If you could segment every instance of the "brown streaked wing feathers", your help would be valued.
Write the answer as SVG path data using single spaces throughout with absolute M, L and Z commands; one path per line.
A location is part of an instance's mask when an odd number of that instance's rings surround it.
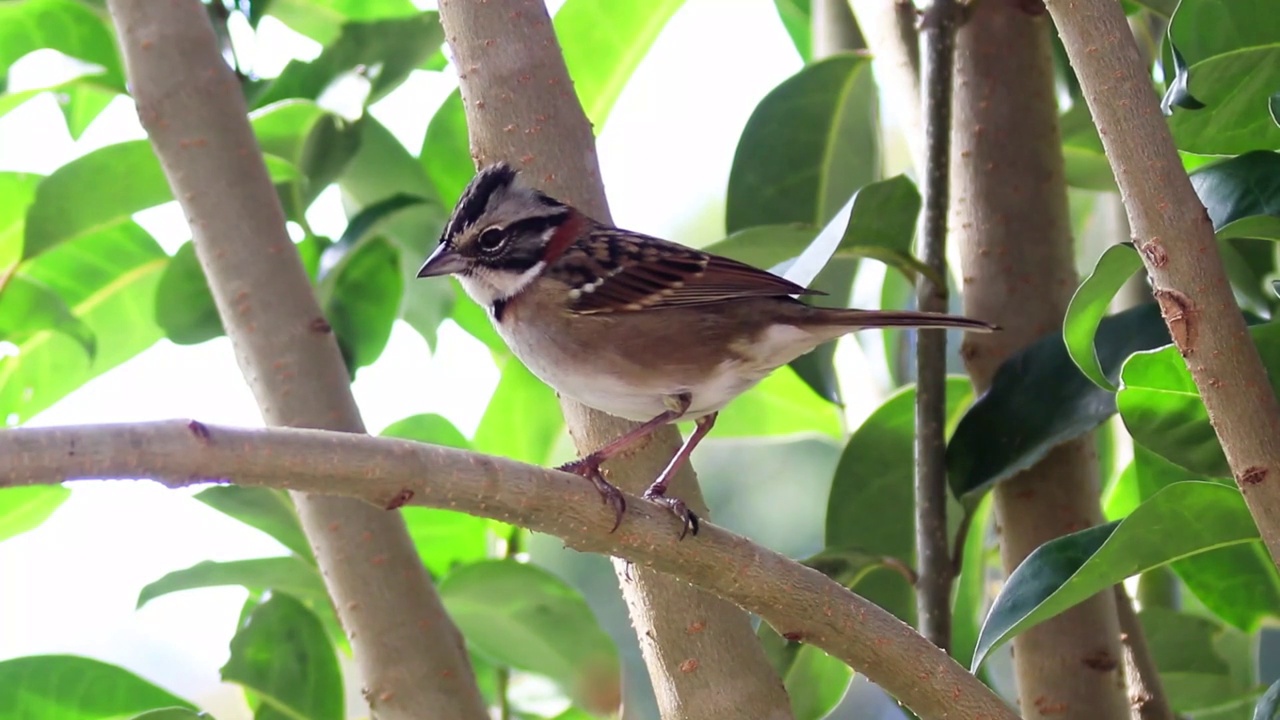
M 558 274 L 572 286 L 582 288 L 593 278 L 601 278 L 591 292 L 583 292 L 569 307 L 575 312 L 586 314 L 711 304 L 750 297 L 777 297 L 804 294 L 820 294 L 771 273 L 737 261 L 699 251 L 667 241 L 602 228 L 592 234 L 592 248 L 578 245 L 570 250 L 556 269 Z

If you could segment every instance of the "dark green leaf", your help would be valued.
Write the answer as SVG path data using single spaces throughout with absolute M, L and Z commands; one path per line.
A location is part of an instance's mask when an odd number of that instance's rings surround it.
M 399 250 L 386 239 L 375 238 L 356 247 L 320 286 L 325 314 L 333 328 L 349 370 L 353 375 L 358 368 L 372 364 L 381 354 L 387 343 L 399 310 L 404 279 L 400 266 Z
M 1176 45 L 1170 44 L 1174 65 L 1174 79 L 1170 82 L 1162 101 L 1161 108 L 1165 115 L 1172 115 L 1174 106 L 1190 110 L 1200 110 L 1206 107 L 1205 103 L 1192 96 L 1189 89 L 1189 70 L 1186 62 Z
M 314 607 L 328 607 L 329 597 L 317 567 L 296 556 L 286 556 L 223 562 L 204 561 L 185 569 L 171 572 L 142 588 L 136 603 L 139 608 L 154 599 L 170 593 L 201 588 L 233 585 L 256 591 L 270 590 L 283 592 Z
M 1169 702 L 1175 712 L 1186 713 L 1219 707 L 1253 694 L 1252 687 L 1233 676 L 1229 663 L 1220 655 L 1215 641 L 1223 631 L 1222 626 L 1210 619 L 1163 608 L 1144 608 L 1139 617 L 1149 652 L 1156 665 Z
M 90 152 L 62 166 L 40 183 L 26 219 L 24 257 L 31 258 L 65 241 L 107 229 L 129 220 L 134 213 L 171 200 L 169 185 L 147 140 L 135 140 L 109 145 Z M 268 157 L 267 167 L 277 181 L 289 179 L 295 174 L 294 168 L 282 159 Z
M 155 307 L 155 320 L 172 342 L 182 345 L 198 344 L 223 335 L 224 330 L 219 313 L 202 268 L 196 255 L 194 244 L 188 241 L 177 251 L 161 276 L 158 284 Z
M 348 73 L 354 73 L 371 83 L 366 104 L 376 101 L 402 83 L 409 73 L 437 50 L 443 41 L 443 33 L 436 12 L 425 12 L 414 16 L 344 24 L 335 40 L 327 45 L 318 58 L 309 62 L 291 60 L 275 81 L 271 83 L 253 103 L 256 108 L 287 98 L 316 99 L 333 83 Z
M 1084 530 L 1052 540 L 1038 548 L 1016 568 L 995 600 L 980 635 L 972 667 L 979 666 L 991 651 L 1017 634 L 1064 611 L 1135 574 L 1192 555 L 1225 546 L 1256 541 L 1259 535 L 1243 499 L 1237 489 L 1216 483 L 1188 482 L 1172 484 L 1152 496 L 1123 520 Z
M 780 19 L 792 41 L 803 62 L 809 62 L 812 58 L 811 0 L 773 0 Z
M 898 391 L 873 412 L 849 438 L 835 473 L 828 501 L 825 537 L 826 552 L 855 550 L 873 556 L 894 558 L 909 568 L 915 565 L 913 468 L 915 387 L 907 387 Z M 884 571 L 870 574 L 857 585 L 858 592 L 909 623 L 914 617 L 913 590 L 900 572 Z M 972 387 L 966 378 L 951 377 L 947 385 L 948 417 L 954 417 L 972 398 Z
M 730 176 L 726 212 L 726 228 L 731 232 L 754 226 L 797 222 L 822 226 L 835 215 L 854 191 L 876 179 L 879 163 L 875 89 L 868 57 L 842 54 L 807 66 L 769 93 L 754 110 L 739 141 Z
M 1192 184 L 1204 204 L 1219 238 L 1262 238 L 1280 241 L 1280 152 L 1255 151 L 1197 169 L 1191 176 Z
M 124 77 L 110 23 L 106 16 L 95 12 L 84 4 L 73 0 L 23 0 L 0 4 L 0 89 L 6 84 L 9 71 L 14 62 L 31 52 L 47 48 L 101 67 L 100 74 L 96 74 L 94 82 L 124 92 Z
M 1124 283 L 1142 267 L 1142 260 L 1131 243 L 1121 243 L 1108 248 L 1098 260 L 1093 271 L 1081 284 L 1072 298 L 1064 320 L 1063 335 L 1066 349 L 1077 367 L 1094 383 L 1104 390 L 1115 392 L 1115 386 L 1104 374 L 1094 348 L 1094 337 L 1111 301 Z
M 1120 414 L 1135 441 L 1171 461 L 1194 472 L 1211 477 L 1230 477 L 1231 472 L 1196 387 L 1179 352 L 1172 348 L 1137 354 L 1127 362 L 1121 375 L 1123 386 L 1117 397 Z M 1252 338 L 1271 374 L 1271 392 L 1276 393 L 1280 377 L 1275 366 L 1280 360 L 1280 323 L 1272 322 L 1250 328 Z
M 578 592 L 543 569 L 507 560 L 494 560 L 461 566 L 439 585 L 443 603 L 472 647 L 501 664 L 545 675 L 559 684 L 578 706 L 597 714 L 617 712 L 621 697 L 620 666 L 616 648 Z
M 1280 680 L 1276 680 L 1267 690 L 1259 700 L 1255 708 L 1253 716 L 1253 720 L 1276 720 L 1280 719 Z
M 172 707 L 148 711 L 134 716 L 130 720 L 212 720 L 211 716 L 204 713 L 188 709 Z
M 155 709 L 175 706 L 194 709 L 193 705 L 155 685 L 120 667 L 88 658 L 69 655 L 42 655 L 22 657 L 0 662 L 0 717 L 69 720 L 105 720 Z
M 265 11 L 280 20 L 292 29 L 326 46 L 338 38 L 342 28 L 347 22 L 366 22 L 415 16 L 420 12 L 410 0 L 271 0 Z
M 285 594 L 273 593 L 269 599 L 254 608 L 245 624 L 240 628 L 231 642 L 231 658 L 220 670 L 223 680 L 241 684 L 260 696 L 263 704 L 272 708 L 281 716 L 311 720 L 342 720 L 344 716 L 343 683 L 336 655 L 318 618 L 299 601 Z
M 208 488 L 196 494 L 195 498 L 206 505 L 269 535 L 300 557 L 310 561 L 312 557 L 312 549 L 304 533 L 291 501 L 283 491 L 270 489 L 223 485 Z
M 34 485 L 28 486 L 7 487 L 0 489 L 0 543 L 4 540 L 29 531 L 41 525 L 64 501 L 70 497 L 71 491 L 62 485 Z
M 76 341 L 91 361 L 96 351 L 96 339 L 88 325 L 75 316 L 62 298 L 42 283 L 21 273 L 9 275 L 7 282 L 0 279 L 0 340 L 20 345 L 40 331 L 47 330 L 58 332 Z
M 136 355 L 163 336 L 154 321 L 154 305 L 157 283 L 169 259 L 148 234 L 131 221 L 64 243 L 23 265 L 24 272 L 58 294 L 76 316 L 88 326 L 96 339 L 96 352 L 91 362 L 77 342 L 61 334 L 41 333 L 18 345 L 18 355 L 0 358 L 0 417 L 11 423 L 23 422 L 92 378 Z
M 505 363 L 499 383 L 487 407 L 474 436 L 473 444 L 476 451 L 505 457 L 534 464 L 545 464 L 564 423 L 555 392 L 534 376 L 524 365 L 514 358 L 508 358 Z
M 321 256 L 319 266 L 319 275 L 322 279 L 344 257 L 379 223 L 403 209 L 428 202 L 426 198 L 405 194 L 398 194 L 364 207 L 351 219 L 339 240 L 326 248 Z

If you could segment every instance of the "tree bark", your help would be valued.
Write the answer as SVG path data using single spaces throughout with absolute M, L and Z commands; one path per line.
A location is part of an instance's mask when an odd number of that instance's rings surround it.
M 985 391 L 1002 360 L 1044 334 L 1058 330 L 1076 283 L 1053 80 L 1048 18 L 1028 13 L 1028 5 L 1009 2 L 984 2 L 971 5 L 971 15 L 956 39 L 956 129 L 953 152 L 952 226 L 961 247 L 965 313 L 1001 324 L 1003 332 L 966 337 L 961 350 L 978 392 Z M 1060 716 L 1108 720 L 1128 717 L 1115 598 L 1109 590 L 1015 638 L 1013 650 L 1022 713 L 1028 718 Z M 1035 467 L 995 487 L 994 498 L 1004 569 L 1011 572 L 1030 552 L 1048 540 L 1101 522 L 1096 454 L 1091 436 L 1059 446 Z
M 110 0 L 109 7 L 118 32 L 138 112 L 172 188 L 190 222 L 197 251 L 242 370 L 268 425 L 365 432 L 349 388 L 346 368 L 285 227 L 284 217 L 247 118 L 239 83 L 221 57 L 205 9 L 198 1 Z M 444 611 L 399 515 L 356 501 L 293 492 L 293 500 L 351 644 L 368 701 L 376 717 L 415 719 L 428 715 L 481 720 L 488 715 L 473 677 L 462 637 Z
M 1280 410 L 1265 369 L 1240 312 L 1221 261 L 1213 227 L 1184 170 L 1138 48 L 1121 8 L 1110 0 L 1049 0 L 1046 4 L 1058 29 L 1098 129 L 1123 197 L 1135 243 L 1144 262 L 1171 336 L 1186 362 L 1233 473 L 1274 562 L 1280 562 Z
M 610 534 L 614 516 L 591 484 L 580 477 L 500 458 L 396 439 L 302 429 L 256 430 L 172 420 L 151 423 L 0 430 L 0 487 L 61 482 L 78 479 L 151 478 L 172 487 L 222 481 L 363 499 L 380 508 L 405 503 L 455 510 L 512 523 L 562 538 L 572 548 L 618 556 L 651 573 L 666 573 L 680 583 L 693 583 L 758 615 L 780 633 L 811 643 L 845 662 L 904 703 L 923 720 L 1017 720 L 1010 707 L 971 674 L 893 615 L 812 569 L 706 522 L 694 542 L 677 540 L 679 521 L 666 510 L 633 497 L 624 528 Z M 738 701 L 735 718 L 761 718 L 755 708 Z M 397 617 L 398 626 L 407 633 L 413 625 Z
M 518 167 L 531 183 L 574 205 L 603 223 L 610 220 L 590 125 L 573 90 L 545 5 L 523 0 L 455 1 L 440 3 L 440 15 L 457 65 L 474 158 L 480 165 L 503 159 Z M 651 678 L 663 718 L 705 720 L 740 718 L 744 713 L 763 720 L 791 718 L 790 703 L 779 676 L 770 665 L 746 615 L 727 602 L 661 573 L 615 561 L 615 569 Z M 636 495 L 656 478 L 679 446 L 679 433 L 673 425 L 653 435 L 642 447 L 607 465 L 609 481 Z M 580 453 L 591 452 L 634 426 L 564 398 L 560 399 L 571 435 Z M 674 480 L 669 494 L 683 500 L 702 518 L 708 514 L 693 471 L 687 465 Z M 630 534 L 631 513 L 617 532 Z

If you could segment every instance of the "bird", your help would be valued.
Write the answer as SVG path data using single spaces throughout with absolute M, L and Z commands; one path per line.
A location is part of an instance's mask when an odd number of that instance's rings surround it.
M 465 188 L 417 277 L 455 276 L 466 293 L 486 310 L 496 330 L 515 356 L 537 377 L 560 395 L 605 413 L 641 423 L 633 429 L 559 469 L 588 478 L 615 512 L 615 531 L 627 507 L 621 492 L 604 478 L 601 465 L 668 423 L 693 419 L 694 429 L 642 497 L 670 509 L 683 523 L 680 536 L 698 531 L 698 519 L 680 499 L 666 495 L 669 482 L 712 428 L 720 409 L 774 371 L 832 339 L 859 329 L 892 327 L 955 328 L 987 333 L 997 327 L 981 320 L 938 313 L 827 308 L 808 305 L 796 297 L 821 293 L 754 266 L 663 239 L 607 225 L 532 186 L 508 163 L 498 162 L 482 167 Z

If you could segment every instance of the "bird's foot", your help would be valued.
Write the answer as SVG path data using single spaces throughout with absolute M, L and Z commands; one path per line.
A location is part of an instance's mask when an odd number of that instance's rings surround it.
M 689 533 L 696 536 L 699 530 L 699 518 L 687 506 L 681 499 L 665 496 L 665 487 L 656 486 L 648 489 L 643 495 L 644 499 L 667 508 L 678 518 L 682 521 L 683 525 L 679 538 L 681 541 Z
M 619 527 L 626 508 L 626 499 L 619 489 L 605 480 L 601 471 L 599 462 L 589 456 L 560 466 L 556 470 L 575 474 L 590 480 L 595 486 L 602 498 L 602 502 L 609 505 L 615 511 L 615 521 L 609 533 L 613 533 Z

